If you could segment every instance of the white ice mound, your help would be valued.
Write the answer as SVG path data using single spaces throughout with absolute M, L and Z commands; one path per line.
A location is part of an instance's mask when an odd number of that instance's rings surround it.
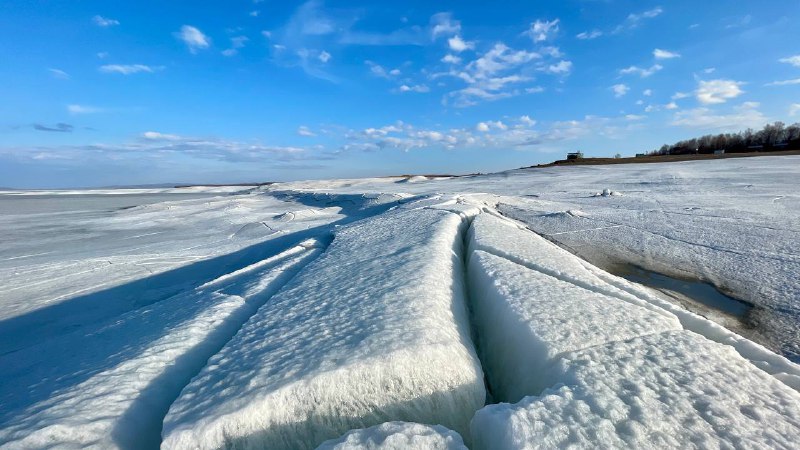
M 467 222 L 459 215 L 439 210 L 395 211 L 339 229 L 327 252 L 308 266 L 267 303 L 244 326 L 183 391 L 164 420 L 162 448 L 310 448 L 349 430 L 367 427 L 393 420 L 440 424 L 463 434 L 474 412 L 485 403 L 482 371 L 470 341 L 461 258 L 461 233 Z
M 471 425 L 475 449 L 598 448 L 795 448 L 800 439 L 800 394 L 747 362 L 730 347 L 713 342 L 689 331 L 675 331 L 646 336 L 594 347 L 564 355 L 559 369 L 565 386 L 544 392 L 540 397 L 527 397 L 516 405 L 502 404 L 488 406 L 477 413 Z
M 468 450 L 459 434 L 440 425 L 435 426 L 404 422 L 389 422 L 364 429 L 350 431 L 342 437 L 324 442 L 316 450 L 404 450 L 408 449 L 427 450 Z
M 678 321 L 610 296 L 580 287 L 482 251 L 477 251 L 470 256 L 469 280 L 474 319 L 484 352 L 484 367 L 497 400 L 515 402 L 527 395 L 534 395 L 558 381 L 550 373 L 552 367 L 564 353 L 662 331 L 681 329 Z

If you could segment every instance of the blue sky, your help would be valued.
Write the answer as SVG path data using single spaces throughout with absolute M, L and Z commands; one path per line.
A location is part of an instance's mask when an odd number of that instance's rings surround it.
M 6 1 L 0 4 L 0 187 L 60 187 L 179 182 L 213 183 L 388 175 L 392 174 L 489 172 L 550 161 L 578 148 L 589 156 L 630 155 L 690 136 L 759 127 L 769 121 L 800 122 L 800 2 L 794 1 L 692 1 L 663 2 L 582 0 L 490 3 L 484 2 L 288 2 L 241 0 L 202 3 L 183 1 Z

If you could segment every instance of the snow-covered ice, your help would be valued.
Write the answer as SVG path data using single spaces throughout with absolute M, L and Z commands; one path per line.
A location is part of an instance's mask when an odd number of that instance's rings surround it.
M 400 422 L 389 422 L 368 428 L 350 431 L 340 438 L 327 441 L 320 445 L 316 450 L 404 450 L 408 449 L 431 450 L 466 450 L 462 437 L 457 433 L 440 425 L 425 425 L 416 423 Z
M 241 448 L 311 448 L 350 429 L 372 426 L 390 419 L 443 425 L 463 433 L 473 413 L 484 404 L 483 374 L 470 340 L 463 276 L 461 235 L 467 223 L 462 216 L 442 210 L 419 208 L 392 212 L 339 229 L 326 253 L 307 267 L 260 310 L 183 391 L 164 420 L 163 449 L 236 447 Z
M 672 331 L 593 347 L 564 355 L 559 370 L 563 385 L 544 392 L 540 396 L 524 398 L 520 403 L 490 405 L 479 411 L 471 424 L 474 449 L 587 448 L 795 448 L 800 438 L 800 394 L 749 364 L 730 348 L 687 331 Z
M 311 447 L 321 444 L 369 448 L 462 446 L 520 449 L 539 446 L 677 447 L 791 447 L 798 439 L 800 371 L 800 349 L 800 157 L 784 156 L 675 163 L 542 168 L 462 177 L 395 177 L 279 183 L 267 186 L 0 192 L 0 373 L 0 447 L 6 448 Z M 741 318 L 703 309 L 612 274 L 626 264 L 674 278 L 699 280 L 753 306 Z M 484 405 L 485 400 L 517 402 Z

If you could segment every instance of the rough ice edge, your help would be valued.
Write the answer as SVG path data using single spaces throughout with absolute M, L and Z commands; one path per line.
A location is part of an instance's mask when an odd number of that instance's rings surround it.
M 316 450 L 403 450 L 408 449 L 431 450 L 467 450 L 461 435 L 440 425 L 428 425 L 398 421 L 385 423 L 364 429 L 352 430 L 339 438 L 323 442 Z

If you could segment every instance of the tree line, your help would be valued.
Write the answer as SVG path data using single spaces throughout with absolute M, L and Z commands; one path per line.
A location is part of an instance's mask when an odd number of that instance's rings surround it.
M 722 150 L 726 153 L 765 152 L 791 150 L 800 150 L 800 122 L 787 126 L 782 122 L 776 122 L 765 126 L 760 130 L 756 131 L 749 128 L 744 131 L 736 133 L 725 133 L 714 135 L 705 135 L 701 137 L 680 141 L 671 145 L 664 144 L 661 148 L 647 153 L 651 155 L 713 154 L 715 151 Z

